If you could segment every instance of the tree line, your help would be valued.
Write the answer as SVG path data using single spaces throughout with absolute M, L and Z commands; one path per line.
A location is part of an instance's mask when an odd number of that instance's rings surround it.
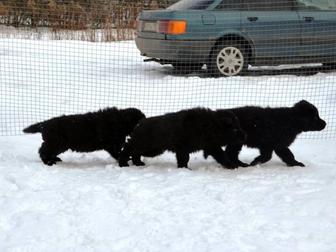
M 146 9 L 152 9 L 165 8 L 177 0 L 171 0 L 0 0 L 0 24 L 17 27 L 48 27 L 54 30 L 66 29 L 67 30 L 102 29 L 127 29 L 134 28 L 136 18 L 140 11 Z

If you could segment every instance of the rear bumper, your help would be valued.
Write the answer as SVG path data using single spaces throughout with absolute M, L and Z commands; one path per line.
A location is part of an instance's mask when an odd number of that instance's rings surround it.
M 207 63 L 211 50 L 215 43 L 214 41 L 196 41 L 176 40 L 172 40 L 152 39 L 137 37 L 135 40 L 137 48 L 139 49 L 142 55 L 147 57 L 159 59 L 164 61 L 168 63 L 177 61 L 184 62 L 194 62 Z

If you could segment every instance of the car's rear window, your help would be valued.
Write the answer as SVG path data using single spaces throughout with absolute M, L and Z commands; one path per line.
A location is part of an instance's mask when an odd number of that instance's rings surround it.
M 207 8 L 217 0 L 182 0 L 174 4 L 167 8 L 167 9 L 172 10 L 203 10 Z
M 315 11 L 313 10 L 320 11 L 318 10 L 335 11 L 336 9 L 336 1 L 334 0 L 298 0 L 298 5 L 300 10 Z

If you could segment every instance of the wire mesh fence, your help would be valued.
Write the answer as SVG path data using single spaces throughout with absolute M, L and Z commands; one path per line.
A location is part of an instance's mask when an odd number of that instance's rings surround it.
M 22 128 L 31 123 L 59 115 L 92 111 L 109 106 L 126 107 L 137 107 L 150 116 L 197 106 L 203 106 L 215 109 L 248 105 L 269 106 L 291 106 L 299 100 L 305 99 L 313 103 L 319 108 L 321 116 L 328 122 L 328 127 L 322 132 L 304 135 L 309 138 L 336 138 L 336 2 L 329 0 L 195 0 L 169 1 L 65 0 L 7 0 L 0 2 L 0 135 L 20 135 Z

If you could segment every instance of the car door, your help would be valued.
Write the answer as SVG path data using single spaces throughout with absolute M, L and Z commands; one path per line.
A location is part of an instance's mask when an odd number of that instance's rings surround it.
M 223 0 L 219 1 L 218 5 L 210 12 L 216 21 L 214 28 L 216 32 L 215 37 L 209 39 L 217 39 L 222 36 L 228 34 L 239 34 L 241 27 L 241 11 L 243 3 L 243 0 Z
M 298 14 L 295 9 L 294 0 L 245 0 L 245 7 L 242 13 L 242 32 L 248 36 L 252 40 L 254 47 L 256 60 L 261 59 L 259 58 L 268 59 L 268 64 L 277 64 L 280 58 L 296 57 L 299 56 L 299 52 L 301 37 L 300 30 L 301 28 Z
M 304 56 L 315 57 L 320 59 L 323 64 L 323 61 L 328 62 L 336 62 L 336 0 L 298 0 L 298 12 L 300 19 L 302 27 L 302 55 Z

